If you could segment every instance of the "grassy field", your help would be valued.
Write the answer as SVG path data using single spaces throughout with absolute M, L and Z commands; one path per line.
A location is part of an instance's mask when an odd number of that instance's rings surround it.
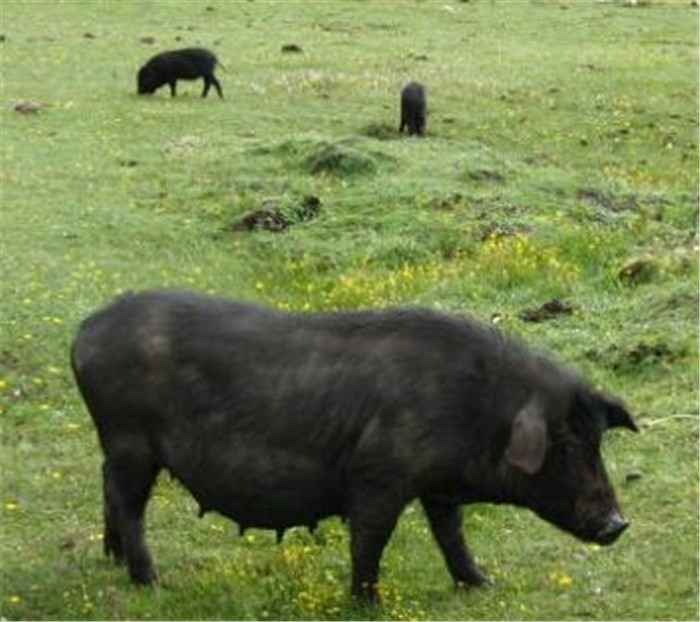
M 641 3 L 637 6 L 582 0 L 306 1 L 140 0 L 117 2 L 1 0 L 2 246 L 0 396 L 1 455 L 0 616 L 4 619 L 653 619 L 698 620 L 698 9 L 686 1 Z M 80 320 L 121 291 L 166 285 L 189 287 L 293 310 L 327 310 L 418 304 L 492 321 L 578 368 L 598 385 L 623 397 L 643 428 L 640 435 L 612 431 L 603 446 L 610 475 L 633 526 L 612 548 L 583 545 L 521 509 L 475 505 L 465 511 L 465 530 L 481 566 L 495 581 L 492 589 L 455 592 L 419 507 L 408 508 L 383 558 L 383 608 L 359 609 L 349 600 L 348 534 L 339 520 L 327 520 L 314 537 L 297 528 L 277 547 L 272 533 L 254 530 L 239 538 L 235 525 L 213 514 L 198 521 L 194 500 L 163 476 L 148 512 L 148 535 L 163 581 L 157 590 L 136 589 L 102 554 L 100 451 L 68 368 L 68 348 Z M 218 72 L 227 99 L 200 99 L 201 83 L 181 83 L 175 100 L 164 90 L 150 99 L 135 96 L 135 70 L 157 50 L 199 44 L 214 49 L 227 68 Z M 427 85 L 430 114 L 426 139 L 410 139 L 397 135 L 399 89 L 412 78 Z M 262 208 L 283 216 L 288 227 L 280 233 L 240 227 L 243 217 Z M 572 311 L 539 322 L 525 321 L 525 313 L 556 299 Z M 26 99 L 42 105 L 36 114 L 20 114 L 13 107 Z M 283 55 L 281 45 L 294 43 L 304 52 Z M 317 215 L 308 210 L 310 196 L 321 201 Z

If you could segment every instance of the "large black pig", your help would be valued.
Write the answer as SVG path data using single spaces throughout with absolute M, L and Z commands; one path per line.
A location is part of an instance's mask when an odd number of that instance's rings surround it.
M 399 132 L 403 132 L 405 128 L 409 135 L 423 136 L 425 133 L 427 118 L 427 107 L 425 89 L 420 83 L 414 82 L 410 82 L 402 89 L 400 103 L 401 116 Z
M 405 505 L 419 498 L 454 581 L 475 586 L 485 581 L 462 537 L 460 505 L 473 502 L 509 503 L 529 508 L 545 519 L 583 540 L 609 545 L 627 528 L 600 458 L 600 443 L 606 429 L 619 426 L 637 430 L 631 417 L 619 401 L 595 391 L 581 378 L 491 329 L 470 321 L 420 309 L 324 314 L 288 314 L 185 291 L 161 290 L 123 296 L 84 321 L 72 348 L 72 365 L 81 393 L 93 418 L 104 454 L 105 552 L 126 561 L 133 581 L 147 585 L 157 578 L 144 538 L 143 514 L 158 472 L 164 467 L 192 493 L 204 511 L 214 510 L 246 526 L 283 530 L 296 525 L 314 526 L 322 518 L 338 514 L 350 522 L 353 595 L 374 599 L 382 552 Z
M 177 50 L 163 52 L 156 55 L 141 67 L 137 75 L 137 88 L 138 94 L 152 94 L 163 85 L 168 84 L 171 92 L 171 96 L 175 98 L 177 80 L 193 80 L 203 77 L 204 85 L 202 97 L 206 97 L 211 86 L 215 87 L 219 97 L 223 99 L 223 95 L 220 83 L 214 75 L 214 69 L 219 62 L 215 54 L 204 48 L 186 48 Z

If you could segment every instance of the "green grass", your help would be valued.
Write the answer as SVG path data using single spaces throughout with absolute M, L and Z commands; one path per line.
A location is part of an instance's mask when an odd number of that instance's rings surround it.
M 2 492 L 0 616 L 4 619 L 698 619 L 698 10 L 687 1 L 641 3 L 528 0 L 201 2 L 1 1 L 2 242 L 0 397 Z M 383 558 L 383 609 L 359 609 L 349 600 L 348 532 L 338 520 L 326 520 L 315 537 L 294 529 L 278 547 L 273 534 L 255 530 L 240 539 L 233 524 L 213 515 L 197 521 L 195 502 L 175 484 L 161 477 L 148 514 L 148 537 L 161 572 L 161 588 L 139 591 L 101 553 L 100 451 L 67 366 L 68 348 L 80 320 L 121 291 L 166 285 L 191 287 L 286 309 L 324 310 L 420 304 L 490 320 L 580 369 L 598 385 L 623 396 L 643 428 L 641 435 L 611 432 L 604 447 L 609 473 L 632 525 L 620 542 L 605 550 L 579 543 L 523 510 L 479 505 L 465 509 L 465 531 L 481 565 L 495 579 L 493 589 L 455 593 L 419 508 L 408 508 Z M 149 99 L 135 96 L 135 71 L 155 51 L 186 45 L 211 46 L 227 67 L 218 73 L 227 99 L 200 99 L 201 84 L 181 84 L 175 100 L 164 91 Z M 410 78 L 426 83 L 431 114 L 425 140 L 398 138 L 398 90 Z M 268 205 L 294 217 L 283 233 L 237 230 L 241 217 Z M 575 313 L 533 325 L 518 315 L 554 298 L 573 304 Z M 322 200 L 318 218 L 296 217 L 308 194 Z M 13 106 L 27 98 L 43 105 L 35 116 L 16 113 Z M 281 54 L 284 43 L 300 44 L 303 54 Z M 635 469 L 642 478 L 625 483 Z

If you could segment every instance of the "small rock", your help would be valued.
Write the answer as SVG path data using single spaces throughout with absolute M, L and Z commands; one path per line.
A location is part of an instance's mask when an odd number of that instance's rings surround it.
M 151 36 L 145 36 L 140 38 L 140 42 L 145 44 L 150 45 L 154 44 L 156 41 L 155 37 Z
M 90 32 L 86 32 L 83 34 L 83 38 L 88 39 L 95 39 L 95 35 Z
M 30 101 L 25 101 L 18 104 L 14 107 L 14 110 L 20 113 L 25 114 L 34 114 L 38 112 L 42 109 L 42 106 L 38 103 Z
M 501 183 L 505 182 L 505 176 L 501 173 L 497 171 L 486 169 L 476 169 L 468 171 L 467 175 L 470 180 L 477 182 L 488 182 Z

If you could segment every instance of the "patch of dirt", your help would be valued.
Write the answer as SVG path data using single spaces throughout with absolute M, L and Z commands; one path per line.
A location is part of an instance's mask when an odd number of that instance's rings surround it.
M 500 239 L 529 232 L 531 229 L 530 227 L 522 224 L 512 223 L 501 223 L 492 221 L 480 227 L 479 238 L 482 242 L 484 242 L 490 239 Z
M 260 209 L 250 212 L 233 224 L 232 229 L 251 231 L 262 229 L 268 231 L 278 233 L 297 223 L 310 221 L 318 217 L 321 207 L 321 202 L 318 196 L 307 195 L 299 202 L 292 205 L 285 210 L 273 201 L 265 201 Z
M 298 222 L 304 222 L 312 220 L 318 217 L 321 207 L 321 202 L 319 197 L 312 195 L 308 195 L 303 198 L 301 202 L 293 206 L 290 211 L 293 218 Z
M 622 267 L 618 272 L 618 277 L 623 283 L 634 286 L 650 282 L 656 277 L 659 272 L 659 266 L 657 261 L 652 258 L 639 258 L 631 261 Z
M 470 170 L 466 173 L 469 180 L 480 183 L 496 183 L 503 184 L 506 180 L 505 175 L 496 170 L 486 169 L 478 169 Z
M 686 351 L 684 347 L 672 344 L 664 340 L 642 341 L 631 347 L 621 347 L 614 344 L 602 352 L 594 348 L 586 351 L 585 355 L 588 359 L 604 365 L 619 373 L 632 372 L 645 367 L 657 367 L 672 363 L 686 355 Z
M 249 213 L 244 216 L 241 220 L 234 224 L 233 229 L 240 230 L 255 231 L 253 230 L 261 229 L 272 232 L 280 232 L 285 230 L 289 224 L 286 218 L 275 204 L 264 204 L 268 206 Z
M 448 195 L 441 195 L 435 196 L 430 199 L 429 205 L 432 209 L 439 210 L 451 210 L 458 206 L 463 205 L 467 198 L 465 195 L 460 192 L 453 192 Z
M 654 344 L 650 344 L 645 342 L 640 342 L 633 348 L 627 352 L 625 356 L 630 363 L 634 365 L 638 365 L 649 361 L 654 362 L 664 359 L 673 359 L 675 356 L 670 346 L 664 342 L 659 342 Z
M 553 319 L 561 315 L 572 315 L 575 309 L 574 305 L 555 299 L 546 302 L 536 309 L 525 309 L 518 313 L 518 317 L 523 321 L 537 323 Z
M 577 199 L 596 205 L 601 206 L 608 210 L 616 212 L 627 211 L 633 211 L 639 206 L 638 199 L 635 195 L 626 195 L 618 196 L 591 188 L 584 188 L 578 190 L 576 195 Z

